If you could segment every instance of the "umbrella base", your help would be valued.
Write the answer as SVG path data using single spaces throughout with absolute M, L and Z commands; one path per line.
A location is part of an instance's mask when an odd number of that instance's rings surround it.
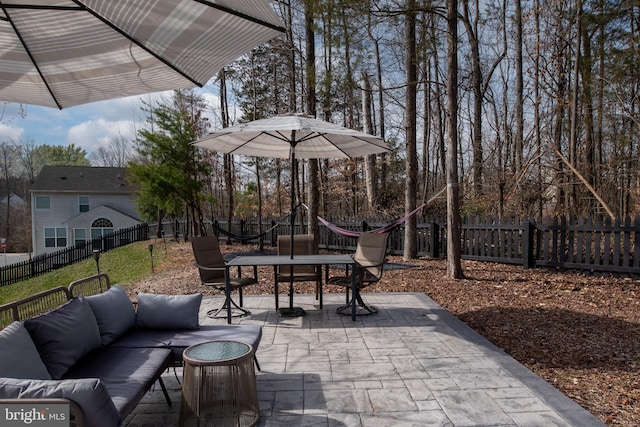
M 303 308 L 299 307 L 292 307 L 288 308 L 280 308 L 279 311 L 280 316 L 285 317 L 297 317 L 306 316 L 306 312 Z

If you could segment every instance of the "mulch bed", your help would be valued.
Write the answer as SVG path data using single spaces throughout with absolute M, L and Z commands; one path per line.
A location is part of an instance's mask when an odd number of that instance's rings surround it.
M 544 379 L 609 425 L 640 426 L 640 380 L 638 376 L 640 361 L 640 282 L 628 278 L 586 276 L 581 274 L 540 269 L 524 270 L 521 266 L 463 261 L 465 279 L 454 280 L 446 278 L 446 260 L 424 258 L 406 261 L 400 257 L 390 256 L 389 267 L 380 283 L 370 288 L 366 292 L 422 292 Z M 139 291 L 174 294 L 200 292 L 210 295 L 221 294 L 217 290 L 201 286 L 195 266 L 193 266 L 190 243 L 173 243 L 167 246 L 169 260 L 156 267 L 156 275 L 126 286 L 133 297 Z M 273 294 L 273 268 L 261 268 L 259 273 L 260 283 L 245 289 L 245 294 Z M 223 252 L 230 253 L 255 251 L 255 247 L 248 245 L 222 245 Z M 314 293 L 313 284 L 296 284 L 296 293 Z M 341 291 L 328 287 L 324 292 Z

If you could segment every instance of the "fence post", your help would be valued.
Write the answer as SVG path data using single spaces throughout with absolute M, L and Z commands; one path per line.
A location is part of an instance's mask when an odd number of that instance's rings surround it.
M 369 229 L 369 227 L 366 221 L 363 220 L 361 224 L 361 228 L 362 232 L 367 232 Z
M 527 269 L 535 267 L 534 246 L 534 236 L 535 228 L 532 222 L 528 219 L 524 222 L 522 242 L 522 246 L 523 268 Z
M 438 258 L 440 253 L 439 249 L 439 227 L 436 221 L 432 221 L 431 224 L 431 252 L 430 256 L 433 258 Z

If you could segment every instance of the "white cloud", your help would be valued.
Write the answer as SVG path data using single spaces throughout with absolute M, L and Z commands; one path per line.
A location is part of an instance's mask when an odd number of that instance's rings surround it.
M 19 142 L 24 130 L 23 128 L 9 125 L 4 123 L 0 123 L 0 142 L 11 142 L 15 143 Z
M 73 126 L 69 129 L 67 139 L 68 143 L 84 148 L 89 155 L 99 147 L 108 144 L 113 138 L 124 138 L 129 141 L 135 139 L 135 124 L 130 120 L 111 121 L 100 118 L 96 120 L 88 120 Z

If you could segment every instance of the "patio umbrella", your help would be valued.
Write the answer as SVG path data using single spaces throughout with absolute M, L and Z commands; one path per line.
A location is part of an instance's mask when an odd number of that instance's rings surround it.
M 300 114 L 287 114 L 250 122 L 212 132 L 195 142 L 197 146 L 224 153 L 258 157 L 291 158 L 291 186 L 290 190 L 291 206 L 291 224 L 290 255 L 293 259 L 293 244 L 295 209 L 295 194 L 294 175 L 296 158 L 349 158 L 389 152 L 389 148 L 382 138 Z M 292 301 L 292 283 L 290 289 L 290 301 Z
M 220 0 L 213 2 L 202 0 L 1 0 L 0 5 L 0 101 L 15 102 L 60 108 L 109 99 L 161 91 L 202 86 L 223 67 L 254 47 L 273 38 L 284 31 L 279 19 L 267 0 Z

